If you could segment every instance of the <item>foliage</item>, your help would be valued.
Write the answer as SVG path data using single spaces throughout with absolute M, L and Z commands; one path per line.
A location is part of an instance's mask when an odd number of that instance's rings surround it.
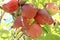
M 13 25 L 14 20 L 6 24 L 4 21 L 3 22 L 1 18 L 0 21 L 1 19 L 0 23 L 1 21 L 0 26 L 0 40 L 15 40 L 13 39 L 18 40 L 24 40 L 22 39 L 28 40 L 32 40 L 32 38 L 28 37 L 26 34 L 21 31 L 21 28 L 18 28 L 17 30 L 13 28 L 10 27 Z M 41 25 L 42 27 L 42 31 L 43 29 L 42 35 L 36 38 L 36 40 L 60 40 L 60 25 L 59 25 L 56 23 L 51 25 L 45 24 L 46 25 Z M 60 9 L 60 0 L 27 0 L 26 4 L 27 3 L 29 3 L 33 4 L 39 9 L 45 8 L 46 4 L 50 2 L 52 2 L 56 4 L 57 4 L 57 5 Z M 60 11 L 59 9 L 57 14 L 52 16 L 55 21 L 56 22 L 60 22 Z M 4 11 L 0 8 L 0 14 L 2 11 L 2 15 Z M 2 5 L 3 0 L 0 0 L 1 1 L 0 6 Z M 3 14 L 3 16 L 4 16 L 4 15 Z M 2 16 L 2 18 L 3 18 L 3 17 Z M 13 18 L 12 17 L 12 19 L 13 19 Z M 32 21 L 31 20 L 31 22 L 32 22 Z

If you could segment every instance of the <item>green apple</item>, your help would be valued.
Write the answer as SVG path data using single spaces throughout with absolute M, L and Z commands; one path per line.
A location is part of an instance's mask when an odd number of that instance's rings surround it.
M 46 5 L 46 9 L 50 15 L 55 15 L 58 11 L 59 9 L 57 5 L 53 3 L 49 3 Z

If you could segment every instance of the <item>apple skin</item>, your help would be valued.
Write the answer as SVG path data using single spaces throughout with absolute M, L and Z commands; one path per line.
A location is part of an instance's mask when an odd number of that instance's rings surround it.
M 41 26 L 35 23 L 31 25 L 29 25 L 29 19 L 23 17 L 24 27 L 23 28 L 26 28 L 24 29 L 25 30 L 21 29 L 21 31 L 26 33 L 26 34 L 32 38 L 37 38 L 35 37 L 41 36 L 42 32 L 42 30 Z M 17 28 L 22 27 L 21 17 L 20 15 L 19 17 L 17 17 L 14 21 L 14 26 L 13 27 L 17 29 Z
M 27 30 L 26 33 L 28 35 L 32 38 L 33 38 L 33 39 L 38 37 L 41 36 L 42 32 L 42 30 L 41 26 L 35 23 L 31 25 L 30 29 Z
M 26 34 L 32 38 L 37 38 L 35 37 L 41 36 L 42 32 L 42 30 L 41 26 L 35 23 L 31 25 L 29 25 L 29 20 L 27 18 L 23 18 L 24 26 L 25 27 L 22 27 L 21 16 L 20 16 L 16 18 L 14 22 L 14 26 L 13 27 L 17 29 L 20 27 L 25 28 L 24 31 L 22 28 L 21 31 L 26 33 Z
M 17 28 L 22 27 L 21 16 L 18 16 L 14 21 L 13 27 L 17 29 Z
M 26 18 L 32 18 L 37 14 L 37 10 L 35 6 L 31 4 L 25 4 L 24 6 L 23 4 L 22 11 L 22 16 Z
M 35 21 L 39 24 L 43 24 L 42 25 L 44 24 L 49 24 L 50 25 L 55 22 L 54 21 L 52 18 L 45 9 L 39 9 L 36 16 L 34 17 Z
M 20 17 L 22 16 L 18 16 L 14 21 L 13 28 L 19 29 L 17 28 L 21 27 L 26 29 L 29 29 L 31 25 L 29 25 L 29 19 L 23 17 L 23 18 Z M 21 19 L 23 19 L 23 23 L 22 25 L 22 20 Z M 23 26 L 24 26 L 25 27 L 23 27 Z
M 2 6 L 3 10 L 7 12 L 12 13 L 18 9 L 18 1 L 16 0 L 11 0 L 8 2 L 3 4 Z
M 49 3 L 46 5 L 46 9 L 51 16 L 55 15 L 57 12 L 58 12 L 59 8 L 56 4 L 52 3 Z
M 29 25 L 29 19 L 28 18 L 24 18 L 23 16 L 23 20 L 25 29 L 29 29 L 31 25 Z

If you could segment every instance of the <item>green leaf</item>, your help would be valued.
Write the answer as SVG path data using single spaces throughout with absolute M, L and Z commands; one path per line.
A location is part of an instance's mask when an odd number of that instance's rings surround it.
M 50 25 L 46 24 L 45 23 L 44 27 L 47 31 L 49 34 L 51 31 L 51 29 Z
M 55 24 L 54 28 L 55 26 L 55 32 L 59 34 L 60 34 L 60 28 L 58 24 Z
M 0 33 L 4 33 L 9 34 L 9 31 L 7 30 L 2 30 L 4 29 L 0 30 Z
M 48 33 L 48 31 L 43 27 L 42 26 L 43 33 Z
M 46 34 L 46 36 L 42 36 L 37 38 L 37 40 L 60 40 L 60 37 L 56 35 L 52 34 Z
M 9 31 L 5 30 L 0 30 L 0 37 L 4 39 L 8 38 L 9 36 Z
M 0 40 L 2 40 L 4 39 L 0 37 Z
M 24 40 L 22 39 L 29 40 L 33 40 L 25 34 L 24 33 L 21 38 L 18 39 L 20 40 Z M 24 36 L 24 37 L 23 38 L 23 36 Z
M 23 32 L 19 32 L 16 36 L 16 38 L 21 38 L 21 37 L 23 34 Z
M 31 38 L 25 35 L 25 40 L 33 40 Z
M 59 15 L 60 14 L 60 10 L 58 10 Z
M 52 2 L 57 2 L 59 0 L 52 0 Z

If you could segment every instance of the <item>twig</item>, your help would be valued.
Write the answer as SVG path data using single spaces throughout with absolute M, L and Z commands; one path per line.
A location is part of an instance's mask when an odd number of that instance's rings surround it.
M 5 11 L 3 12 L 1 12 L 1 19 L 2 19 L 5 13 Z
M 1 5 L 0 8 L 2 9 Z
M 1 11 L 0 22 L 1 24 L 1 19 L 2 19 L 5 13 L 5 11 L 3 12 Z

